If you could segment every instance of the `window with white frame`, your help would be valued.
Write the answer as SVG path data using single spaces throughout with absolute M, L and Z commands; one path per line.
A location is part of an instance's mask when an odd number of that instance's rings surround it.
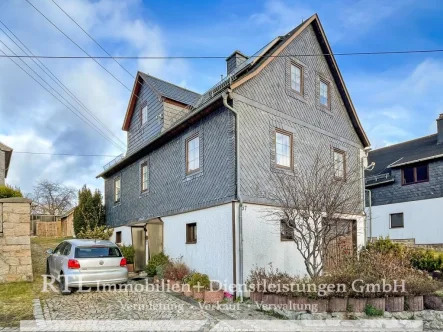
M 276 166 L 284 168 L 292 168 L 292 134 L 282 130 L 276 128 L 275 137 L 275 146 Z
M 114 181 L 114 203 L 119 203 L 121 200 L 121 177 L 116 177 Z
M 198 171 L 200 167 L 200 142 L 198 134 L 195 134 L 186 140 L 186 173 L 189 174 Z
M 141 124 L 143 125 L 147 122 L 148 116 L 148 109 L 146 104 L 142 109 L 141 112 Z
M 147 160 L 140 165 L 141 183 L 141 192 L 146 192 L 148 189 L 148 165 Z
M 326 81 L 322 79 L 320 79 L 320 104 L 325 107 L 329 108 L 330 104 L 330 99 L 329 82 Z
M 338 149 L 334 149 L 333 151 L 334 165 L 334 177 L 338 179 L 344 179 L 345 177 L 345 152 Z
M 303 92 L 303 78 L 302 76 L 303 70 L 301 66 L 297 64 L 293 63 L 291 63 L 291 89 L 294 90 L 300 94 L 304 93 Z

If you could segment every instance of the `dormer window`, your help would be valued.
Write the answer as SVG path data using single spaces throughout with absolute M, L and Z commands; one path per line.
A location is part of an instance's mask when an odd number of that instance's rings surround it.
M 147 122 L 148 116 L 148 112 L 147 105 L 146 105 L 142 108 L 141 113 L 141 124 L 143 125 Z
M 426 163 L 425 165 L 421 165 L 417 166 L 409 167 L 402 169 L 402 184 L 404 185 L 430 181 L 429 180 L 429 177 L 428 166 Z

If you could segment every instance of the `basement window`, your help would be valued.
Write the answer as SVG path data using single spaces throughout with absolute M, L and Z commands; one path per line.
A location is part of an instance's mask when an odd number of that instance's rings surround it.
M 196 223 L 188 223 L 190 224 L 186 224 L 186 243 L 189 244 L 195 244 L 197 241 L 197 227 Z
M 404 228 L 404 217 L 403 213 L 393 213 L 395 214 L 390 214 L 390 228 Z
M 405 185 L 429 181 L 429 177 L 428 166 L 426 163 L 426 165 L 422 165 L 411 167 L 407 167 L 402 169 L 402 184 Z

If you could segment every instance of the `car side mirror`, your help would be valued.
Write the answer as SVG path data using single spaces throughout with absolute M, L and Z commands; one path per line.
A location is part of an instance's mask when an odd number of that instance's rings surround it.
M 53 253 L 53 249 L 47 249 L 46 252 L 48 255 L 52 255 Z

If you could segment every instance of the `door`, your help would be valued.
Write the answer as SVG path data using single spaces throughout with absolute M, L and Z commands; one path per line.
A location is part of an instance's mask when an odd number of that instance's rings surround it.
M 132 227 L 132 243 L 134 250 L 134 271 L 138 272 L 144 270 L 146 266 L 146 233 L 144 227 Z
M 163 252 L 163 222 L 159 219 L 155 219 L 155 220 L 148 222 L 147 226 L 148 236 L 148 241 L 149 259 L 154 255 L 159 254 L 157 253 Z

